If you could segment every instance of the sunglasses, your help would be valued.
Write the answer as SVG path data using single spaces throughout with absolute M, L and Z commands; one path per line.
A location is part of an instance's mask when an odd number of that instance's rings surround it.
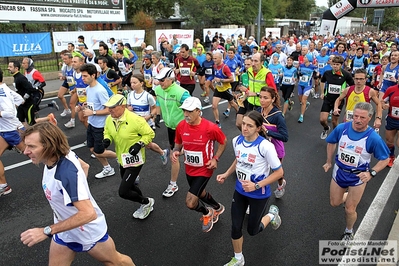
M 158 79 L 159 82 L 164 82 L 166 78 L 161 78 L 163 79 Z

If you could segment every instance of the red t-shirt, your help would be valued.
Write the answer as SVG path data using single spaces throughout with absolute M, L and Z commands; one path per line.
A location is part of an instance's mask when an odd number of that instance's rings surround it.
M 184 151 L 184 161 L 187 175 L 196 176 L 211 177 L 213 173 L 213 169 L 207 169 L 206 163 L 214 157 L 214 142 L 224 143 L 226 141 L 226 137 L 220 128 L 215 124 L 203 118 L 202 117 L 200 125 L 191 126 L 184 120 L 180 122 L 176 128 L 175 141 L 176 144 L 183 145 Z
M 395 86 L 388 87 L 383 97 L 384 101 L 388 96 L 389 98 L 389 105 L 388 116 L 394 119 L 399 120 L 399 85 L 393 85 Z
M 200 66 L 198 60 L 191 56 L 187 57 L 188 58 L 179 57 L 175 59 L 175 64 L 176 68 L 180 70 L 178 77 L 178 81 L 179 80 L 181 84 L 195 84 L 196 82 L 194 76 L 190 76 L 191 71 L 196 72 L 197 68 L 201 67 Z

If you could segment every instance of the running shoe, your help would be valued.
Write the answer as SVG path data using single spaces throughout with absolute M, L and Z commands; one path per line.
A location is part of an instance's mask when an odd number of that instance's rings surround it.
M 0 196 L 5 195 L 6 195 L 12 192 L 12 188 L 11 190 L 10 186 L 6 185 L 8 186 L 6 186 L 2 188 L 0 188 Z
M 140 209 L 138 209 L 133 213 L 133 217 L 137 219 L 141 216 L 142 216 L 143 210 L 143 206 L 144 208 L 145 204 L 141 204 L 139 208 Z
M 242 258 L 239 260 L 234 257 L 232 257 L 231 261 L 223 266 L 244 266 L 245 264 L 245 260 L 243 255 Z
M 64 109 L 64 111 L 59 115 L 62 117 L 64 117 L 70 114 L 71 114 L 71 110 L 69 109 Z
M 221 123 L 218 121 L 215 122 L 221 130 L 222 127 L 221 126 Z
M 147 198 L 149 199 L 149 203 L 148 204 L 144 204 L 143 208 L 142 206 L 142 211 L 138 217 L 139 219 L 143 219 L 147 218 L 149 214 L 150 214 L 152 210 L 153 212 L 153 206 L 155 202 L 153 198 Z
M 341 240 L 344 241 L 350 241 L 354 239 L 354 237 L 353 233 L 346 232 L 342 235 Z
M 310 104 L 310 102 L 307 102 L 306 105 L 306 110 L 307 110 Z
M 304 121 L 303 115 L 300 115 L 299 120 L 298 118 L 298 123 L 303 123 L 303 119 Z
M 214 208 L 213 219 L 213 223 L 214 223 L 218 222 L 219 216 L 220 215 L 225 211 L 225 207 L 220 203 L 218 204 L 220 205 L 219 209 L 215 210 Z
M 112 176 L 116 173 L 115 172 L 114 168 L 110 168 L 109 170 L 105 168 L 103 168 L 103 170 L 99 173 L 95 175 L 95 178 L 99 179 L 107 177 Z
M 326 138 L 328 135 L 328 133 L 330 129 L 330 128 L 329 126 L 327 130 L 323 130 L 320 136 L 321 139 L 326 139 Z
M 163 155 L 159 156 L 161 157 L 162 164 L 165 165 L 168 163 L 169 149 L 164 149 L 163 151 Z
M 228 111 L 227 109 L 224 113 L 223 111 L 223 115 L 227 118 L 229 117 L 230 113 L 229 109 Z
M 54 125 L 57 126 L 57 121 L 53 113 L 50 113 L 47 117 L 49 118 L 49 122 Z
M 55 100 L 52 100 L 51 103 L 53 108 L 54 108 L 58 111 L 59 111 L 59 107 Z
M 201 97 L 205 97 L 206 96 L 206 92 L 203 92 L 201 95 Z
M 202 215 L 204 216 L 200 219 L 202 222 L 202 231 L 204 232 L 208 232 L 212 229 L 213 225 L 213 215 L 214 211 L 213 209 L 208 207 L 208 211 L 209 211 L 207 215 Z
M 65 127 L 70 128 L 74 128 L 75 126 L 75 122 L 71 120 L 65 124 L 64 125 Z
M 391 168 L 392 168 L 395 160 L 395 157 L 394 156 L 390 156 L 389 160 L 390 158 L 388 165 L 387 166 Z
M 281 223 L 281 217 L 279 215 L 279 210 L 277 206 L 275 205 L 271 205 L 269 209 L 269 213 L 273 214 L 274 216 L 274 217 L 270 222 L 271 225 L 274 230 L 276 230 L 280 227 Z
M 286 180 L 284 178 L 283 180 L 283 184 L 280 186 L 279 184 L 276 190 L 274 192 L 276 198 L 281 198 L 285 193 Z
M 291 111 L 293 108 L 293 106 L 295 102 L 293 100 L 289 100 L 288 106 L 288 110 Z
M 178 190 L 178 186 L 177 185 L 173 185 L 169 183 L 168 187 L 167 188 L 163 193 L 163 196 L 168 198 L 173 196 Z
M 205 101 L 203 102 L 209 104 L 210 101 L 209 96 L 206 96 L 203 101 Z

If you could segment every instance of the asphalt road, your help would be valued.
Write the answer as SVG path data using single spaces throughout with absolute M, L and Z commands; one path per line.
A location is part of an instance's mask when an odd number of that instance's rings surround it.
M 219 221 L 209 233 L 203 233 L 201 229 L 200 214 L 185 208 L 185 198 L 188 187 L 183 170 L 180 173 L 178 182 L 179 190 L 172 198 L 163 198 L 162 193 L 168 183 L 170 176 L 170 164 L 163 166 L 158 155 L 151 151 L 147 151 L 147 162 L 140 173 L 142 193 L 155 199 L 154 210 L 146 220 L 133 219 L 132 214 L 140 205 L 119 198 L 117 191 L 120 179 L 119 174 L 100 180 L 95 179 L 94 175 L 102 170 L 101 164 L 95 159 L 91 159 L 88 149 L 82 145 L 85 138 L 85 130 L 82 124 L 77 121 L 75 129 L 68 129 L 62 126 L 69 120 L 59 116 L 61 110 L 56 112 L 59 125 L 67 135 L 71 146 L 77 154 L 91 166 L 88 179 L 92 194 L 106 216 L 110 234 L 113 238 L 119 251 L 132 257 L 136 265 L 159 266 L 188 265 L 186 266 L 219 265 L 227 263 L 234 254 L 230 239 L 230 229 L 231 225 L 230 210 L 235 181 L 232 175 L 223 186 L 218 184 L 213 177 L 206 187 L 215 198 L 226 206 L 226 212 L 220 217 Z M 244 227 L 244 251 L 246 265 L 260 266 L 269 265 L 318 265 L 319 240 L 328 240 L 339 239 L 345 227 L 344 211 L 342 207 L 333 208 L 329 204 L 329 186 L 331 178 L 331 171 L 325 174 L 322 168 L 326 157 L 326 143 L 319 137 L 322 129 L 318 121 L 321 100 L 311 99 L 311 104 L 305 115 L 304 124 L 298 124 L 299 108 L 297 100 L 293 110 L 286 115 L 289 137 L 283 166 L 287 183 L 286 193 L 282 199 L 271 198 L 268 204 L 275 204 L 281 209 L 282 225 L 277 231 L 268 228 L 263 232 L 253 237 L 249 236 Z M 25 156 L 8 150 L 1 159 L 7 169 L 6 174 L 7 180 L 14 192 L 0 198 L 0 235 L 1 265 L 47 265 L 48 259 L 49 239 L 28 249 L 20 241 L 20 233 L 32 227 L 43 227 L 52 223 L 52 213 L 41 188 L 42 165 L 36 166 L 30 163 L 15 165 L 28 160 Z M 391 197 L 386 206 L 371 239 L 386 239 L 391 228 L 399 201 L 399 197 Z M 229 167 L 234 158 L 231 139 L 240 133 L 235 126 L 234 115 L 226 119 L 221 117 L 223 129 L 230 143 L 221 158 L 215 174 L 223 172 Z M 357 228 L 389 170 L 388 167 L 370 182 L 358 207 L 358 220 L 355 226 Z M 78 254 L 72 265 L 100 265 L 87 254 Z M 157 131 L 154 141 L 164 148 L 168 147 L 166 129 L 163 125 Z M 204 117 L 213 121 L 212 109 L 208 108 L 203 111 Z M 40 112 L 43 117 L 53 110 L 46 109 Z M 111 165 L 117 168 L 117 161 L 111 160 Z M 226 103 L 219 106 L 220 111 L 224 110 Z M 59 87 L 59 81 L 54 81 L 53 85 Z M 399 185 L 396 183 L 394 191 L 398 191 Z M 194 94 L 199 95 L 198 87 Z M 383 128 L 379 134 L 384 135 Z

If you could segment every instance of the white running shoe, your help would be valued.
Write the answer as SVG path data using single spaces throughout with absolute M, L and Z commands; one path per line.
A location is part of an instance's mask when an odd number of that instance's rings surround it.
M 173 196 L 178 190 L 178 188 L 177 184 L 175 185 L 173 185 L 169 183 L 168 187 L 167 188 L 163 193 L 163 196 L 168 198 Z
M 153 206 L 155 202 L 153 198 L 147 198 L 149 199 L 149 203 L 148 204 L 144 204 L 143 208 L 142 206 L 142 211 L 139 216 L 138 218 L 140 219 L 144 219 L 148 217 L 148 216 L 153 210 Z
M 282 185 L 277 187 L 277 188 L 274 192 L 276 198 L 281 198 L 285 193 L 286 180 L 284 179 L 283 178 L 283 183 Z
M 62 117 L 64 117 L 70 114 L 71 114 L 71 110 L 69 109 L 64 109 L 64 111 L 59 115 Z
M 64 125 L 65 127 L 70 128 L 74 128 L 75 126 L 75 122 L 71 120 L 65 124 Z
M 109 170 L 108 171 L 105 167 L 101 172 L 95 175 L 95 178 L 99 179 L 104 178 L 109 176 L 113 176 L 115 173 L 115 172 L 114 168 L 112 168 Z

